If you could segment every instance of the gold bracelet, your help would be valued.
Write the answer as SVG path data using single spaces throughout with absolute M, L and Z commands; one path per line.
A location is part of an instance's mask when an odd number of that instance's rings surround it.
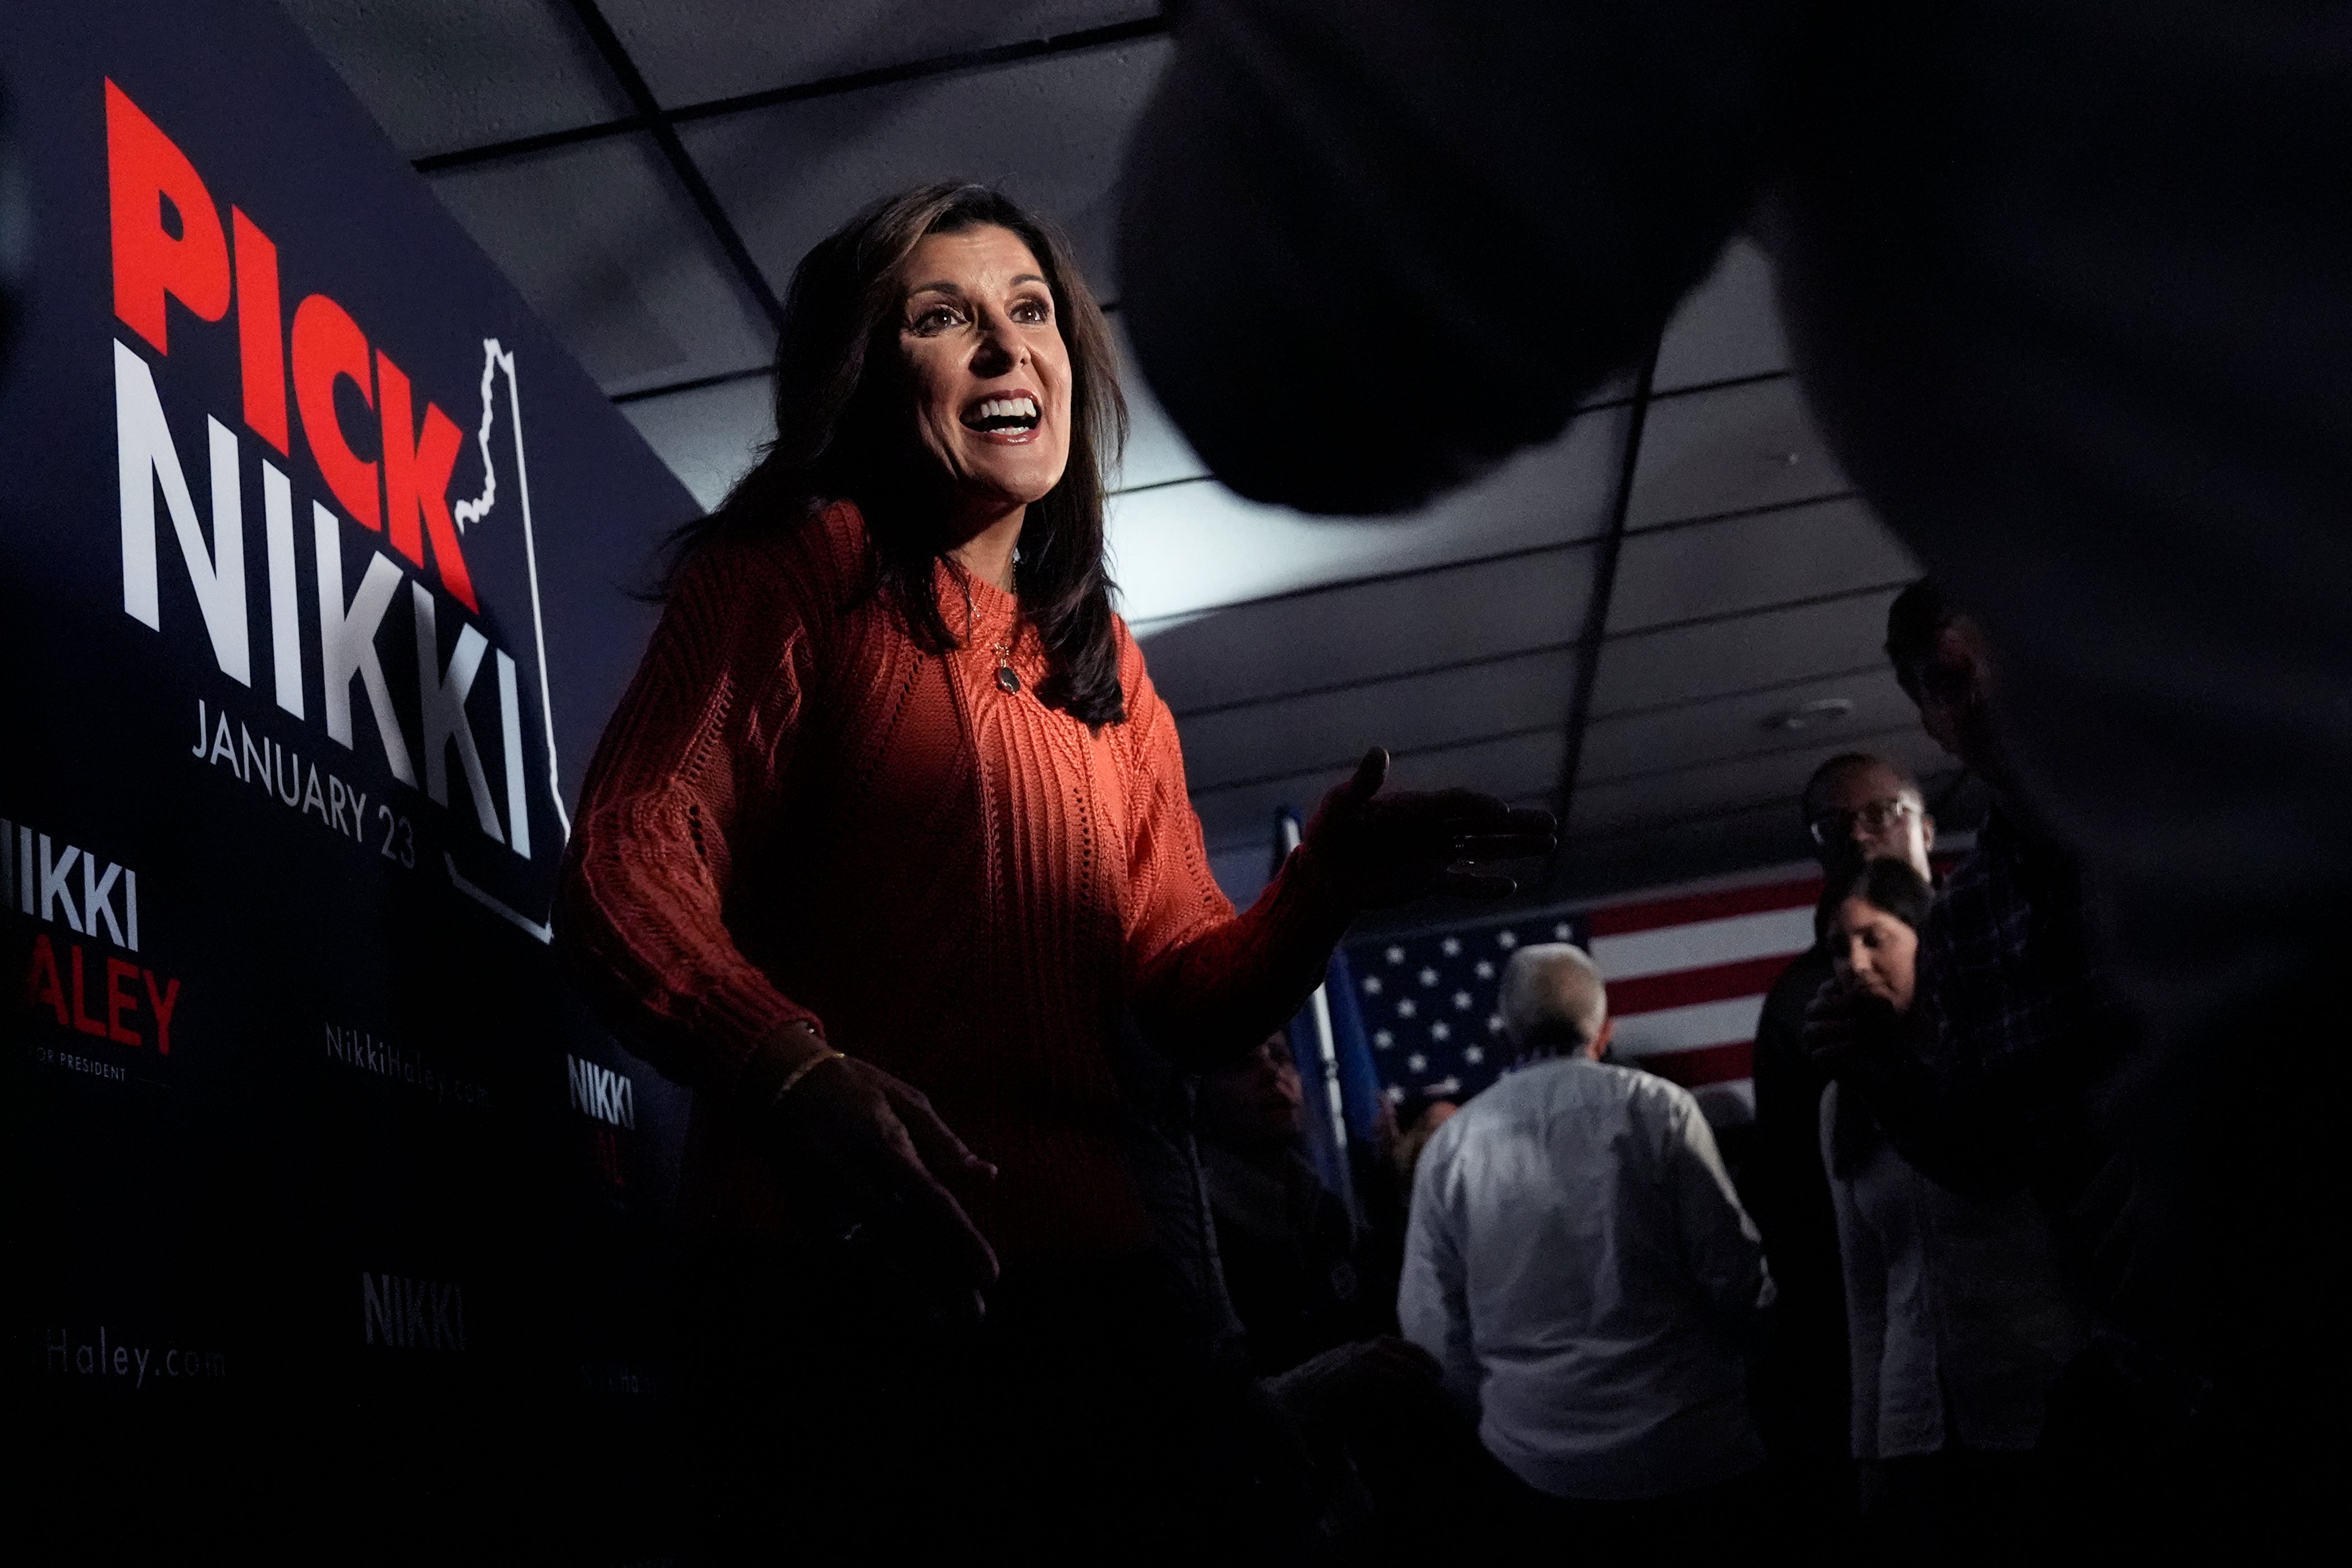
M 812 1071 L 830 1061 L 845 1059 L 845 1053 L 837 1050 L 828 1050 L 824 1054 L 812 1058 L 794 1068 L 788 1073 L 772 1097 L 771 1107 L 780 1103 Z

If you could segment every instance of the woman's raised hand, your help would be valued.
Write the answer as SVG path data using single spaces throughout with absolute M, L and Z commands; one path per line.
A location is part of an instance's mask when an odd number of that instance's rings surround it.
M 1556 841 L 1554 818 L 1540 809 L 1508 807 L 1500 800 L 1464 789 L 1379 795 L 1391 761 L 1384 747 L 1368 751 L 1352 779 L 1328 793 L 1302 836 L 1312 858 L 1339 881 L 1360 909 L 1392 905 L 1437 893 L 1480 898 L 1503 897 L 1517 890 L 1513 878 L 1476 869 L 1476 863 L 1549 853 Z
M 850 1236 L 870 1226 L 888 1231 L 890 1243 L 907 1255 L 892 1260 L 919 1294 L 938 1296 L 949 1313 L 978 1319 L 985 1310 L 981 1292 L 998 1278 L 997 1258 L 950 1186 L 993 1180 L 997 1169 L 974 1155 L 939 1117 L 921 1091 L 855 1057 L 841 1056 L 809 1068 L 779 1101 L 772 1114 L 781 1155 L 797 1177 L 823 1192 L 836 1204 Z

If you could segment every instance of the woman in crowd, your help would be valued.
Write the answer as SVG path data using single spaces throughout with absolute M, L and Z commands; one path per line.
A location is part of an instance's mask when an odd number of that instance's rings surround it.
M 1409 1195 L 1415 1177 L 1420 1159 L 1428 1144 L 1437 1132 L 1461 1107 L 1455 1101 L 1440 1098 L 1426 1103 L 1418 1108 L 1418 1113 L 1402 1134 L 1395 1147 L 1394 1163 L 1402 1189 Z
M 2084 1318 L 2058 1274 L 2047 1225 L 2025 1191 L 1986 1202 L 1961 1197 L 1920 1176 L 1884 1138 L 1858 1086 L 1834 1082 L 1825 1092 L 1820 1114 L 1848 1303 L 1853 1392 L 1852 1449 L 1862 1467 L 1864 1525 L 1874 1557 L 1985 1562 L 2033 1552 L 2035 1488 L 2031 1465 L 2050 1385 L 2087 1338 Z M 1823 902 L 1836 985 L 1903 1015 L 1915 1004 L 1918 934 L 1935 894 L 1914 867 L 1899 859 L 1872 860 Z
M 657 1068 L 697 1091 L 681 1183 L 700 1479 L 722 1548 L 768 1543 L 873 1561 L 931 1544 L 1106 1548 L 1108 1531 L 1160 1550 L 1239 1519 L 1256 1476 L 1196 1357 L 1202 1315 L 1160 1241 L 1166 1159 L 1137 1153 L 1159 1092 L 1130 1089 L 1139 1055 L 1196 1067 L 1248 1051 L 1299 1007 L 1356 911 L 1430 893 L 1508 891 L 1467 863 L 1548 848 L 1550 820 L 1465 792 L 1381 796 L 1384 752 L 1330 794 L 1265 894 L 1238 915 L 1211 879 L 1170 716 L 1109 597 L 1102 483 L 1125 432 L 1108 329 L 1060 240 L 1009 200 L 981 186 L 931 185 L 877 202 L 810 252 L 793 277 L 778 356 L 774 444 L 715 515 L 682 533 L 659 629 L 587 776 L 560 908 L 560 934 L 600 1009 Z

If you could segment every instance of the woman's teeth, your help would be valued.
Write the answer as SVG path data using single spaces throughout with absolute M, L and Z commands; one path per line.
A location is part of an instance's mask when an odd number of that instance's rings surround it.
M 971 427 L 984 432 L 999 430 L 1034 428 L 1040 419 L 1037 405 L 1034 399 L 1020 397 L 983 400 L 964 422 Z

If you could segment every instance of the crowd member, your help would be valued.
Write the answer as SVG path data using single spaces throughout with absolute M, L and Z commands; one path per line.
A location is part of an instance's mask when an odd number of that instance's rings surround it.
M 1796 1503 L 1792 1511 L 1817 1536 L 1834 1537 L 1853 1509 L 1851 1468 L 1847 1460 L 1847 1344 L 1836 1228 L 1818 1140 L 1819 1106 L 1827 1080 L 1804 1051 L 1804 1011 L 1832 974 L 1833 944 L 1822 939 L 1786 968 L 1768 992 L 1755 1039 L 1756 1139 L 1742 1190 L 1763 1237 L 1778 1291 L 1769 1342 L 1759 1363 L 1754 1393 L 1759 1425 Z M 1895 858 L 1927 878 L 1936 828 L 1916 780 L 1898 763 L 1857 751 L 1835 756 L 1817 768 L 1801 795 L 1801 820 L 1823 871 L 1825 896 L 1873 858 Z
M 1394 1337 L 1395 1269 L 1381 1267 L 1367 1227 L 1357 1226 L 1307 1159 L 1301 1134 L 1302 1094 L 1297 1065 L 1285 1037 L 1278 1033 L 1240 1061 L 1213 1068 L 1200 1077 L 1197 1126 L 1223 1277 L 1245 1333 L 1247 1360 L 1297 1432 L 1311 1463 L 1318 1540 L 1342 1562 L 1412 1562 L 1443 1546 L 1452 1533 L 1452 1516 L 1483 1480 L 1475 1437 L 1443 1396 L 1435 1364 L 1422 1350 Z
M 1605 376 L 1637 362 L 1731 230 L 1749 220 L 1773 255 L 1798 373 L 1841 465 L 1937 576 L 1979 610 L 2004 663 L 2021 782 L 2100 884 L 2116 977 L 2150 1031 L 2137 1065 L 2103 1084 L 2098 1117 L 2136 1190 L 2108 1248 L 2143 1254 L 2136 1330 L 2200 1371 L 2135 1385 L 2199 1446 L 2207 1472 L 2175 1495 L 2252 1502 L 2210 1469 L 2252 1478 L 2305 1460 L 2287 1433 L 2324 1418 L 2297 1368 L 2333 1343 L 2320 1257 L 2302 1239 L 2337 1211 L 2340 1178 L 2327 1156 L 2340 1052 L 2315 1051 L 2296 1063 L 2324 1080 L 2286 1105 L 2210 1091 L 2212 1061 L 2263 1051 L 2333 1005 L 2352 870 L 2352 642 L 2340 634 L 2352 586 L 2352 407 L 2322 391 L 2352 381 L 2350 44 L 2340 5 L 2248 7 L 2212 0 L 1971 0 L 1930 11 L 1863 4 L 1444 6 L 1427 0 L 1195 0 L 1177 13 L 1175 54 L 1131 141 L 1122 216 L 1122 320 L 1163 404 L 1217 475 L 1252 498 L 1325 510 L 1397 510 L 1555 432 Z M 1394 418 L 1394 365 L 1446 364 L 1446 393 Z M 1203 300 L 1234 331 L 1213 340 L 1188 330 Z
M 1450 1392 L 1476 1413 L 1481 1441 L 1517 1481 L 1514 1511 L 1529 1539 L 1596 1558 L 1678 1562 L 1752 1548 L 1768 1515 L 1758 1476 L 1765 1456 L 1748 1414 L 1741 1349 L 1773 1295 L 1758 1234 L 1737 1199 L 1694 1097 L 1663 1078 L 1599 1061 L 1612 1034 L 1604 986 L 1588 956 L 1566 943 L 1520 947 L 1505 972 L 1501 1009 L 1516 1067 L 1468 1103 L 1432 1137 L 1416 1176 L 1399 1310 L 1405 1334 L 1440 1359 Z
M 1357 1225 L 1307 1158 L 1301 1143 L 1302 1084 L 1285 1034 L 1278 1032 L 1241 1060 L 1209 1069 L 1201 1078 L 1197 1124 L 1202 1166 L 1227 1291 L 1246 1333 L 1250 1363 L 1262 1375 L 1280 1373 L 1341 1343 L 1393 1331 L 1393 1280 L 1372 1270 Z
M 2039 1476 L 2032 1460 L 2051 1386 L 2088 1337 L 2078 1296 L 2062 1281 L 2046 1220 L 2021 1188 L 1983 1201 L 1962 1197 L 1923 1176 L 1884 1137 L 1860 1085 L 1830 1084 L 1821 1102 L 1816 1137 L 1830 1167 L 1852 1349 L 1851 1451 L 1862 1465 L 1865 1552 L 1869 1560 L 1975 1563 L 2034 1559 L 2045 1542 L 2038 1515 Z M 1920 936 L 1934 894 L 1914 865 L 1883 858 L 1850 873 L 1832 892 L 1825 933 L 1839 988 L 1870 996 L 1899 1018 L 1913 1009 Z
M 1402 1176 L 1399 1155 L 1402 1136 L 1395 1103 L 1383 1092 L 1378 1100 L 1364 1135 L 1349 1140 L 1349 1171 L 1359 1221 L 1358 1253 L 1362 1272 L 1370 1279 L 1385 1281 L 1380 1302 L 1389 1329 L 1393 1332 L 1394 1283 L 1400 1272 L 1410 1193 L 1409 1180 Z
M 1395 1166 L 1409 1204 L 1420 1161 L 1431 1139 L 1460 1109 L 1460 1103 L 1449 1099 L 1440 1098 L 1423 1103 L 1399 1137 L 1394 1153 Z
M 1901 1016 L 1865 993 L 1826 991 L 1808 1011 L 1808 1047 L 1827 1070 L 1866 1082 L 1874 1108 L 1908 1159 L 1955 1191 L 1991 1194 L 2031 1185 L 2053 1215 L 2083 1221 L 2104 1161 L 2090 1119 L 2090 1092 L 2129 1045 L 2128 1021 L 2105 986 L 2094 948 L 2089 895 L 2075 861 L 2021 804 L 2000 725 L 1997 668 L 1979 625 L 1925 580 L 1904 591 L 1888 611 L 1887 654 L 1931 737 L 1984 781 L 1992 802 L 1973 852 L 1957 866 L 1923 933 L 1921 1006 Z
M 979 186 L 931 185 L 877 201 L 808 254 L 792 278 L 779 352 L 774 443 L 718 512 L 682 536 L 661 624 L 585 778 L 557 912 L 559 936 L 592 1000 L 645 1057 L 696 1092 L 681 1181 L 704 1519 L 722 1552 L 873 1559 L 989 1546 L 1044 1554 L 1209 1539 L 1257 1496 L 1222 1384 L 1201 1370 L 1201 1306 L 1172 1287 L 1128 1139 L 1136 1113 L 1120 1093 L 1122 1034 L 1192 1067 L 1245 1051 L 1303 1003 L 1356 911 L 1438 890 L 1504 892 L 1466 862 L 1547 845 L 1548 820 L 1470 794 L 1381 796 L 1384 752 L 1328 796 L 1264 896 L 1238 915 L 1211 880 L 1171 720 L 1108 596 L 1101 478 L 1124 423 L 1109 332 L 1061 241 L 1002 194 Z
M 1949 1191 L 1990 1201 L 2021 1188 L 2030 1192 L 2057 1236 L 2072 1282 L 2097 1310 L 2101 1333 L 2055 1393 L 2044 1438 L 2052 1465 L 2072 1477 L 2068 1510 L 2055 1526 L 2108 1539 L 2173 1510 L 2163 1455 L 2181 1410 L 2198 1397 L 2197 1378 L 2150 1329 L 2164 1314 L 2136 1296 L 2152 1282 L 2144 1258 L 2115 1239 L 2135 1185 L 2112 1156 L 2098 1127 L 2097 1097 L 2132 1050 L 2135 1024 L 2107 987 L 2096 956 L 2090 899 L 2080 867 L 2021 802 L 2000 722 L 2000 674 L 1979 626 L 1929 582 L 1900 594 L 1888 612 L 1887 653 L 1930 736 L 1984 781 L 1992 802 L 1974 851 L 1955 868 L 1921 931 L 1916 999 L 1903 1012 L 1864 992 L 1825 990 L 1807 1015 L 1807 1047 L 1826 1070 L 1867 1098 L 1875 1119 L 1909 1165 Z

